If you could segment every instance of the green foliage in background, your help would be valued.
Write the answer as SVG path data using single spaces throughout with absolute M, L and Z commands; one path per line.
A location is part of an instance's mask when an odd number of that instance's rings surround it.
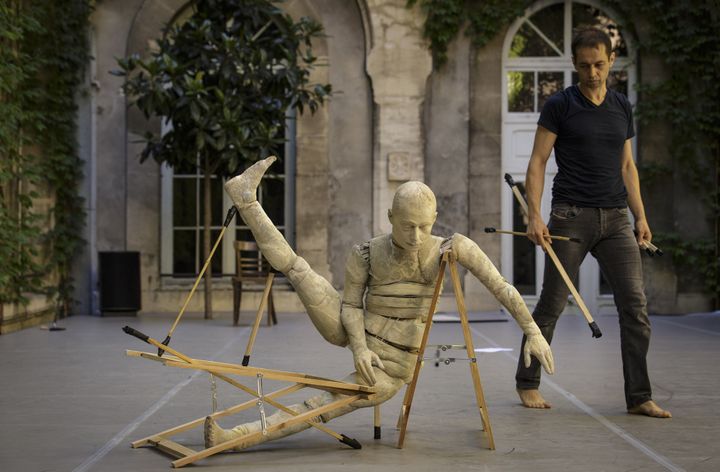
M 172 166 L 194 166 L 208 158 L 209 163 L 204 174 L 231 175 L 246 165 L 275 152 L 283 142 L 286 111 L 295 107 L 302 113 L 306 107 L 315 112 L 330 92 L 330 84 L 310 84 L 310 74 L 317 60 L 313 53 L 311 41 L 322 33 L 322 26 L 308 17 L 295 22 L 278 7 L 265 0 L 199 0 L 193 6 L 194 12 L 185 22 L 171 26 L 147 60 L 134 56 L 119 60 L 120 70 L 114 73 L 127 77 L 123 87 L 132 107 L 136 106 L 148 117 L 161 117 L 173 127 L 164 133 L 146 133 L 147 144 L 141 156 L 143 161 L 149 157 Z
M 533 2 L 526 0 L 408 0 L 407 7 L 412 8 L 418 3 L 426 15 L 423 34 L 428 41 L 432 53 L 434 67 L 439 70 L 447 61 L 447 46 L 457 35 L 462 28 L 466 28 L 465 33 L 476 47 L 482 47 L 495 37 L 498 33 L 516 18 L 523 15 L 524 9 Z
M 136 56 L 120 59 L 118 75 L 125 76 L 123 88 L 131 105 L 139 108 L 147 118 L 156 117 L 171 125 L 165 132 L 148 132 L 140 161 L 150 158 L 173 167 L 200 168 L 204 178 L 204 259 L 209 258 L 211 225 L 211 175 L 226 177 L 277 151 L 284 142 L 285 115 L 290 110 L 315 112 L 331 92 L 330 84 L 312 84 L 310 75 L 318 59 L 313 55 L 312 40 L 322 34 L 322 25 L 305 16 L 296 22 L 276 5 L 265 0 L 198 0 L 192 4 L 193 14 L 184 22 L 170 26 L 147 60 Z M 205 276 L 205 318 L 212 318 L 211 274 L 209 270 Z
M 52 2 L 36 2 L 28 0 L 11 0 L 0 3 L 0 303 L 28 303 L 28 294 L 37 293 L 56 297 L 59 315 L 64 316 L 72 305 L 73 282 L 70 273 L 72 260 L 82 242 L 80 232 L 84 223 L 82 200 L 78 195 L 78 185 L 82 177 L 76 137 L 76 99 L 81 88 L 85 67 L 89 59 L 87 41 L 88 21 L 91 8 L 89 0 L 56 0 Z
M 705 237 L 693 237 L 688 228 L 658 235 L 675 262 L 679 277 L 687 282 L 702 279 L 705 291 L 716 297 L 716 304 L 720 304 L 720 195 L 720 64 L 720 6 L 716 0 L 690 0 L 684 3 L 668 0 L 605 0 L 605 4 L 620 14 L 623 25 L 642 39 L 635 45 L 640 55 L 659 56 L 665 67 L 668 77 L 640 77 L 637 116 L 642 126 L 658 122 L 669 124 L 673 166 L 640 160 L 639 167 L 644 185 L 679 172 L 695 191 L 716 234 Z M 419 4 L 426 15 L 424 35 L 432 52 L 435 67 L 439 69 L 447 60 L 447 47 L 463 27 L 475 46 L 482 47 L 523 13 L 534 2 L 525 0 L 407 0 L 408 9 Z
M 687 2 L 623 0 L 609 0 L 609 4 L 624 16 L 629 27 L 637 30 L 636 36 L 641 38 L 637 46 L 640 56 L 654 56 L 659 58 L 666 67 L 661 77 L 641 77 L 637 114 L 640 124 L 665 123 L 669 128 L 672 165 L 652 164 L 640 166 L 643 182 L 671 180 L 673 173 L 679 174 L 690 186 L 701 205 L 714 234 L 698 236 L 691 228 L 677 228 L 673 231 L 657 235 L 672 256 L 681 282 L 687 287 L 703 288 L 716 298 L 716 305 L 720 303 L 720 150 L 720 42 L 720 4 L 709 0 L 691 0 Z

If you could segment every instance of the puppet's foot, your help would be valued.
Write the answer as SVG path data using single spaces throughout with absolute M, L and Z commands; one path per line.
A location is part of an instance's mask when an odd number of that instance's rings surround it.
M 533 408 L 544 409 L 551 408 L 551 404 L 545 401 L 537 389 L 526 390 L 518 389 L 517 388 L 517 392 L 520 398 L 523 405 L 528 408 Z
M 273 155 L 263 160 L 258 161 L 246 170 L 240 175 L 231 179 L 224 185 L 227 192 L 231 197 L 236 206 L 242 208 L 256 201 L 257 190 L 262 178 L 269 167 L 277 158 Z
M 207 416 L 204 425 L 204 431 L 205 447 L 209 448 L 230 440 L 236 436 L 228 431 L 221 428 L 211 416 Z
M 668 411 L 661 408 L 652 400 L 649 400 L 645 402 L 632 408 L 628 409 L 628 413 L 633 414 L 643 415 L 651 417 L 660 418 L 671 418 L 672 414 Z

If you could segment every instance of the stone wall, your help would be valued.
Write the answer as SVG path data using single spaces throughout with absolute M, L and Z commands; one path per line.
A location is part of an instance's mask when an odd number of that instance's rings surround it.
M 501 227 L 502 60 L 503 30 L 481 50 L 473 47 L 462 33 L 450 44 L 448 64 L 433 72 L 430 52 L 422 35 L 424 19 L 421 8 L 407 9 L 405 0 L 289 0 L 280 5 L 294 17 L 309 15 L 322 23 L 328 35 L 315 45 L 323 65 L 315 70 L 313 80 L 332 83 L 334 93 L 329 103 L 314 115 L 299 116 L 297 123 L 296 215 L 295 240 L 298 253 L 338 288 L 343 286 L 345 257 L 352 245 L 391 230 L 386 216 L 395 189 L 404 181 L 415 179 L 427 182 L 437 194 L 439 216 L 434 233 L 445 235 L 460 232 L 475 240 L 500 269 L 500 238 L 483 233 L 486 226 Z M 86 297 L 84 306 L 92 312 L 97 251 L 136 250 L 142 253 L 143 310 L 176 312 L 192 282 L 167 281 L 160 277 L 160 177 L 158 165 L 148 162 L 139 165 L 138 155 L 142 145 L 135 142 L 148 127 L 157 129 L 158 123 L 145 121 L 134 108 L 128 112 L 120 88 L 123 80 L 107 73 L 116 67 L 116 58 L 135 52 L 144 53 L 150 41 L 160 35 L 164 24 L 173 20 L 188 2 L 181 0 L 107 0 L 98 3 L 92 17 L 94 57 L 89 80 L 91 96 L 81 103 L 81 149 L 87 163 L 85 193 L 89 198 L 89 244 L 81 260 L 79 297 Z M 679 293 L 670 258 L 646 260 L 646 280 L 651 311 L 667 312 L 703 306 L 695 296 Z M 656 184 L 665 191 L 650 187 L 643 189 L 653 230 L 671 230 L 693 204 L 674 176 Z M 638 145 L 640 159 L 672 165 L 665 130 L 658 126 L 639 130 Z M 498 304 L 471 275 L 464 278 L 468 306 L 475 310 L 497 310 Z M 232 295 L 228 281 L 215 282 L 215 311 L 229 311 Z M 278 309 L 298 311 L 302 309 L 293 292 L 279 290 Z M 663 76 L 659 61 L 649 57 L 639 63 L 642 77 Z M 202 311 L 202 293 L 197 293 L 189 310 Z M 244 297 L 243 310 L 257 305 L 254 297 Z

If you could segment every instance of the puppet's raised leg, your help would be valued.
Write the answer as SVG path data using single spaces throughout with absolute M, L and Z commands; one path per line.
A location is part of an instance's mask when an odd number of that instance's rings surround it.
M 277 158 L 272 156 L 254 164 L 242 174 L 228 181 L 225 185 L 225 189 L 235 204 L 242 218 L 249 227 L 263 255 L 274 268 L 284 274 L 293 286 L 316 328 L 327 341 L 338 346 L 346 346 L 347 336 L 340 320 L 341 299 L 338 293 L 327 280 L 312 270 L 308 263 L 295 253 L 256 200 L 257 189 L 263 176 L 268 168 Z
M 313 420 L 319 422 L 327 422 L 334 418 L 347 414 L 359 408 L 373 406 L 384 402 L 394 396 L 405 383 L 400 379 L 388 376 L 384 371 L 376 368 L 375 372 L 377 381 L 375 385 L 376 392 L 370 399 L 357 401 L 335 410 L 329 411 Z M 222 429 L 210 416 L 205 419 L 205 446 L 209 447 L 252 433 L 261 431 L 261 422 L 257 421 L 243 424 L 230 429 Z M 310 427 L 307 423 L 299 423 L 267 434 L 236 446 L 234 450 L 241 450 L 265 442 L 281 438 L 304 430 Z M 340 399 L 343 395 L 324 392 L 309 399 L 302 403 L 289 406 L 291 410 L 301 414 L 328 404 Z M 283 411 L 279 411 L 265 419 L 268 426 L 280 423 L 289 419 L 293 416 Z M 361 377 L 356 372 L 346 377 L 344 381 L 354 383 L 361 383 Z

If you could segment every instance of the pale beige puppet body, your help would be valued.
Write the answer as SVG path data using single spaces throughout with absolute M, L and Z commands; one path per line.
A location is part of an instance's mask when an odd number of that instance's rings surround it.
M 263 175 L 275 158 L 271 157 L 255 164 L 241 175 L 228 181 L 225 187 L 268 261 L 275 269 L 285 274 L 297 293 L 315 327 L 328 342 L 340 346 L 348 346 L 353 353 L 356 370 L 344 379 L 349 382 L 372 385 L 376 388 L 376 395 L 322 415 L 318 420 L 325 422 L 359 408 L 380 404 L 395 395 L 402 386 L 411 380 L 439 268 L 441 251 L 452 248 L 460 264 L 470 270 L 509 311 L 528 338 L 524 355 L 528 364 L 532 355 L 536 356 L 550 374 L 554 369 L 551 349 L 537 327 L 517 290 L 502 277 L 489 259 L 473 241 L 459 234 L 444 239 L 430 234 L 437 213 L 434 193 L 421 182 L 407 182 L 398 189 L 388 214 L 393 227 L 392 234 L 379 236 L 353 248 L 347 260 L 343 297 L 338 293 L 327 280 L 313 271 L 304 259 L 295 254 L 256 200 L 256 189 Z M 229 430 L 222 429 L 209 417 L 205 427 L 206 444 L 210 446 L 261 429 L 259 421 L 238 426 Z M 301 413 L 336 400 L 337 394 L 325 392 L 289 408 Z M 238 445 L 238 450 L 309 428 L 305 422 L 261 437 L 254 442 Z M 269 425 L 284 421 L 291 415 L 278 411 L 266 419 Z

